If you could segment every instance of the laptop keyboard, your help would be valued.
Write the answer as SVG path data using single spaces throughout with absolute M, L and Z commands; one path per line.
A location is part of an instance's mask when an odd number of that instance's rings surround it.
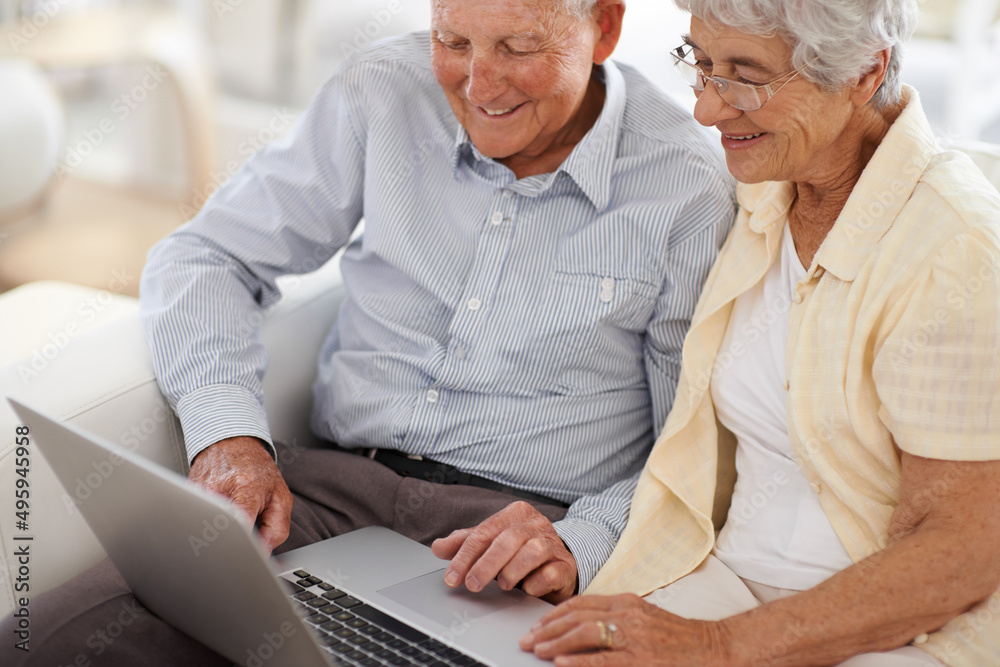
M 297 570 L 290 574 L 295 578 L 283 580 L 292 588 L 292 596 L 305 620 L 316 629 L 320 642 L 339 664 L 366 667 L 409 665 L 420 665 L 426 667 L 460 667 L 487 666 L 349 595 L 305 570 Z

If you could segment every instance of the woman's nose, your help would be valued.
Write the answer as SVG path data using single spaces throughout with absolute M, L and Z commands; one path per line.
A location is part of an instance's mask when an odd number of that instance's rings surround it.
M 694 110 L 694 117 L 702 126 L 711 127 L 721 121 L 739 117 L 743 112 L 725 101 L 712 80 L 706 81 L 704 90 L 699 93 Z

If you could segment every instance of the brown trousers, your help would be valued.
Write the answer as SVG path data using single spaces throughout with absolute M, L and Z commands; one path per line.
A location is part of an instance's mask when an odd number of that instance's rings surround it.
M 296 449 L 278 445 L 278 462 L 294 498 L 290 538 L 276 550 L 276 554 L 370 525 L 382 525 L 425 544 L 456 530 L 476 525 L 517 499 L 502 492 L 464 486 L 440 485 L 418 479 L 406 478 L 367 458 L 335 449 Z M 0 621 L 0 637 L 7 638 L 0 647 L 0 664 L 44 667 L 67 666 L 222 666 L 231 662 L 180 632 L 142 607 L 110 561 L 106 560 L 58 588 L 31 600 L 30 652 L 14 649 L 12 618 Z M 555 522 L 565 514 L 565 508 L 533 503 L 540 512 Z

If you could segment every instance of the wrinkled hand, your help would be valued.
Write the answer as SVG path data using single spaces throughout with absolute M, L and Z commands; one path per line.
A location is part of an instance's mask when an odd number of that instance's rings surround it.
M 665 611 L 631 594 L 610 597 L 596 596 L 580 596 L 562 604 L 544 617 L 520 643 L 522 650 L 532 651 L 540 658 L 552 660 L 560 667 L 660 665 L 700 667 L 736 665 L 738 659 L 729 648 L 730 638 L 724 621 L 712 622 L 685 619 Z M 604 624 L 608 634 L 603 634 L 599 621 Z M 604 642 L 610 637 L 610 649 Z
M 432 544 L 433 553 L 439 558 L 452 560 L 445 574 L 445 583 L 451 587 L 458 587 L 463 581 L 470 591 L 479 592 L 495 577 L 501 589 L 510 590 L 520 583 L 526 593 L 554 603 L 570 597 L 574 592 L 577 581 L 577 569 L 575 560 L 562 541 L 551 522 L 528 503 L 518 500 L 473 528 L 458 530 Z
M 271 455 L 258 439 L 250 437 L 237 437 L 223 440 L 210 446 L 197 455 L 192 463 L 188 478 L 209 490 L 227 497 L 247 516 L 251 525 L 259 519 L 259 535 L 269 552 L 285 541 L 289 534 L 292 503 L 292 496 Z

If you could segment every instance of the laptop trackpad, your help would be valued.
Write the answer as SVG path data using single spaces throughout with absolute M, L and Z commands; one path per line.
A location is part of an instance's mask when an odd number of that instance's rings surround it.
M 378 590 L 379 593 L 400 604 L 447 628 L 464 628 L 470 622 L 514 605 L 519 604 L 517 598 L 525 595 L 519 591 L 507 592 L 500 589 L 496 581 L 492 581 L 479 593 L 470 592 L 464 586 L 453 589 L 446 586 L 443 581 L 445 567 L 439 570 Z

